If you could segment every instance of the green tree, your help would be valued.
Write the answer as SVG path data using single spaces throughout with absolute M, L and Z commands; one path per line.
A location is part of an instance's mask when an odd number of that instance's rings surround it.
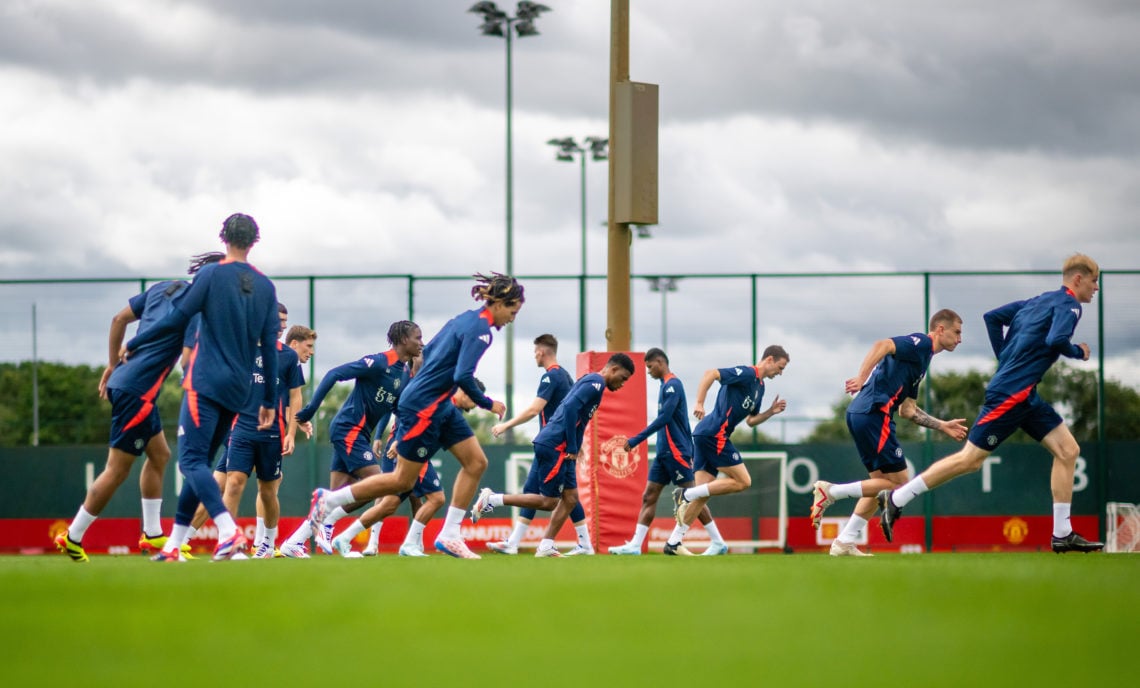
M 1079 370 L 1061 361 L 1047 373 L 1038 387 L 1039 394 L 1061 412 L 1077 440 L 1087 442 L 1097 440 L 1097 376 L 1095 372 Z M 941 419 L 964 418 L 969 425 L 973 423 L 984 400 L 985 387 L 993 373 L 972 370 L 964 372 L 949 372 L 928 376 L 926 384 L 930 384 L 930 404 L 926 403 L 925 390 L 920 390 L 918 405 L 932 415 Z M 1140 435 L 1140 393 L 1118 381 L 1107 378 L 1105 385 L 1106 439 L 1134 439 Z M 850 438 L 846 428 L 845 414 L 850 399 L 844 396 L 832 408 L 832 416 L 818 424 L 804 442 L 849 442 Z M 906 420 L 896 417 L 896 428 L 900 441 L 922 440 L 924 430 Z M 1012 436 L 1012 441 L 1033 441 L 1021 431 Z
M 110 417 L 110 403 L 98 397 L 97 389 L 103 368 L 83 365 L 72 366 L 53 362 L 39 362 L 38 367 L 39 445 L 82 444 L 94 444 L 107 442 Z M 0 446 L 26 446 L 32 444 L 34 431 L 33 364 L 27 361 L 16 364 L 0 363 Z

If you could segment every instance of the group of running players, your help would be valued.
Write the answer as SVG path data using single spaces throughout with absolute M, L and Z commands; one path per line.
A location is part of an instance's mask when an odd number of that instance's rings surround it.
M 535 361 L 543 370 L 535 401 L 516 417 L 503 421 L 505 404 L 489 397 L 474 372 L 497 330 L 514 321 L 525 300 L 523 286 L 506 274 L 477 275 L 470 295 L 482 304 L 451 319 L 425 346 L 421 329 L 409 320 L 391 324 L 388 350 L 330 369 L 306 406 L 302 406 L 303 365 L 313 353 L 317 332 L 299 325 L 285 331 L 287 316 L 271 281 L 248 263 L 248 252 L 261 235 L 254 219 L 239 213 L 225 219 L 220 235 L 227 251 L 193 257 L 193 282 L 161 282 L 133 298 L 112 320 L 106 368 L 98 392 L 113 405 L 109 458 L 68 529 L 54 538 L 58 549 L 76 561 L 88 561 L 81 539 L 141 455 L 142 534 L 138 546 L 159 562 L 190 558 L 187 541 L 208 517 L 218 529 L 213 559 L 307 557 L 310 536 L 325 553 L 354 557 L 377 554 L 380 524 L 406 499 L 412 499 L 414 518 L 398 554 L 424 557 L 423 529 L 444 505 L 442 486 L 430 460 L 443 448 L 461 465 L 434 549 L 456 558 L 478 559 L 461 536 L 460 525 L 507 505 L 522 509 L 507 541 L 487 543 L 490 551 L 514 556 L 537 510 L 552 512 L 536 557 L 595 554 L 578 496 L 575 467 L 586 427 L 609 391 L 617 391 L 637 371 L 630 356 L 615 352 L 601 370 L 575 379 L 557 364 L 557 338 L 546 333 L 535 340 Z M 1062 288 L 988 311 L 983 317 L 998 364 L 976 422 L 936 419 L 917 407 L 918 387 L 936 353 L 954 350 L 961 341 L 962 318 L 949 308 L 933 315 L 928 330 L 876 341 L 845 388 L 854 397 L 845 418 L 869 479 L 851 483 L 815 482 L 810 516 L 815 527 L 836 499 L 858 498 L 854 512 L 831 547 L 832 556 L 869 556 L 854 544 L 876 511 L 888 542 L 903 507 L 921 493 L 981 467 L 983 460 L 1020 427 L 1052 453 L 1053 551 L 1093 551 L 1104 547 L 1073 532 L 1069 520 L 1078 445 L 1063 420 L 1035 391 L 1043 375 L 1060 356 L 1088 360 L 1089 346 L 1071 342 L 1083 308 L 1098 290 L 1099 266 L 1081 253 L 1064 262 Z M 747 490 L 752 479 L 730 437 L 740 422 L 754 427 L 787 408 L 780 396 L 762 410 L 765 381 L 782 374 L 790 359 L 785 348 L 773 344 L 756 363 L 706 370 L 698 385 L 691 430 L 684 389 L 661 348 L 645 354 L 646 373 L 660 382 L 657 417 L 625 444 L 627 451 L 656 434 L 656 452 L 631 540 L 608 549 L 611 555 L 641 555 L 661 492 L 672 483 L 676 525 L 662 548 L 666 555 L 690 555 L 682 540 L 695 519 L 709 534 L 708 556 L 729 552 L 706 503 L 713 497 Z M 329 425 L 333 449 L 329 488 L 315 489 L 306 521 L 277 548 L 282 457 L 292 453 L 296 431 L 312 432 L 311 420 L 335 383 L 351 379 L 355 386 Z M 537 416 L 540 422 L 531 469 L 521 494 L 501 494 L 479 486 L 488 461 L 463 413 L 477 407 L 492 412 L 502 421 L 491 429 L 496 436 Z M 164 537 L 159 519 L 163 473 L 170 456 L 155 403 L 162 383 L 181 356 L 184 392 L 179 419 L 178 466 L 184 478 L 171 534 Z M 966 444 L 910 480 L 895 430 L 895 414 Z M 248 479 L 255 470 L 258 478 L 257 527 L 252 547 L 232 517 Z M 553 540 L 569 517 L 578 543 L 564 553 Z M 337 520 L 366 507 L 347 529 L 334 535 Z M 371 535 L 362 552 L 353 552 L 352 541 L 367 529 Z M 127 324 L 138 320 L 138 334 L 123 346 Z M 704 406 L 714 382 L 720 383 L 711 411 Z M 212 474 L 208 463 L 224 445 L 226 451 Z M 380 440 L 392 420 L 387 443 Z

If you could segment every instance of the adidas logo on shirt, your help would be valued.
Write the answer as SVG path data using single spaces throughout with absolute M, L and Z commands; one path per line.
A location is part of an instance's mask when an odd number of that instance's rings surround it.
M 912 341 L 916 346 L 920 344 L 920 338 L 915 336 L 911 336 Z
M 1079 317 L 1080 315 L 1080 309 L 1076 308 L 1072 308 L 1071 310 L 1073 314 Z
M 490 335 L 488 334 L 484 334 L 486 335 L 481 335 L 477 338 L 485 343 L 489 345 L 490 343 Z
M 736 368 L 734 368 L 734 372 L 738 375 L 739 375 L 742 373 L 742 369 L 738 367 Z
M 368 357 L 366 357 L 362 360 L 366 363 L 366 366 L 371 367 L 373 364 L 373 359 Z
M 602 386 L 600 383 L 592 383 L 592 386 L 597 390 L 601 390 Z
M 672 394 L 676 392 L 675 388 L 671 387 L 667 387 L 665 393 L 668 394 Z
M 548 376 L 544 376 L 546 377 L 543 377 L 540 383 L 541 384 L 549 383 L 550 381 L 550 377 Z

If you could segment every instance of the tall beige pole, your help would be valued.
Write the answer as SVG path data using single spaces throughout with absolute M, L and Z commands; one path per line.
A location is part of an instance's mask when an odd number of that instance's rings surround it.
M 616 124 L 617 84 L 629 81 L 629 0 L 611 0 L 610 82 L 609 93 L 609 125 L 610 157 L 608 164 L 608 245 L 607 272 L 607 326 L 605 334 L 608 351 L 629 351 L 631 346 L 630 287 L 631 270 L 630 265 L 631 237 L 629 224 L 617 222 L 615 171 L 615 156 L 621 155 L 621 147 L 614 144 L 620 139 Z

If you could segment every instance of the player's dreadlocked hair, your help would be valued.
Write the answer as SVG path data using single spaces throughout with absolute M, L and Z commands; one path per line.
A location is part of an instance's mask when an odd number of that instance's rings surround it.
M 192 256 L 190 262 L 187 274 L 191 275 L 195 275 L 200 269 L 206 265 L 218 262 L 225 258 L 225 254 L 221 252 L 207 252 Z
M 258 224 L 252 217 L 238 212 L 226 218 L 219 236 L 224 243 L 240 249 L 247 249 L 260 239 Z
M 478 283 L 471 289 L 471 296 L 476 300 L 481 300 L 490 304 L 500 302 L 509 303 L 523 303 L 525 300 L 523 287 L 515 278 L 492 271 L 490 276 L 479 274 L 472 275 Z
M 387 338 L 391 346 L 395 347 L 406 339 L 412 337 L 415 330 L 420 328 L 417 324 L 408 320 L 403 320 L 392 323 L 387 334 Z

